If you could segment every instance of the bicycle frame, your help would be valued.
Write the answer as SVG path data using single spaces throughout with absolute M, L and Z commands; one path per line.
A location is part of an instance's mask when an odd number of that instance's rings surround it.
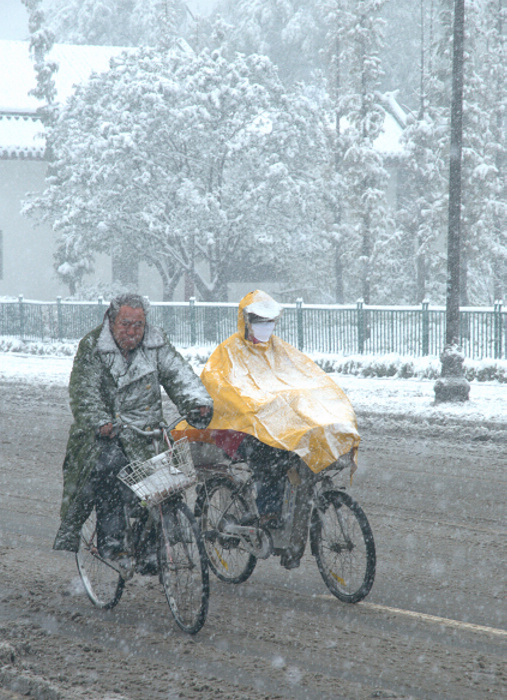
M 376 556 L 373 534 L 367 518 L 360 505 L 346 491 L 344 478 L 335 478 L 348 466 L 352 467 L 351 453 L 318 474 L 298 468 L 289 469 L 285 483 L 281 515 L 278 519 L 261 519 L 257 509 L 254 476 L 247 464 L 231 460 L 196 464 L 199 482 L 194 514 L 200 520 L 209 566 L 218 579 L 228 584 L 241 584 L 251 576 L 259 559 L 266 559 L 272 555 L 280 557 L 280 564 L 288 570 L 299 567 L 308 542 L 322 579 L 332 594 L 342 602 L 357 603 L 370 592 L 375 576 Z
M 195 479 L 194 469 L 187 443 L 177 443 L 164 454 L 126 465 L 117 477 L 130 491 L 130 498 L 124 498 L 123 514 L 125 521 L 124 552 L 110 558 L 99 556 L 96 507 L 93 507 L 82 527 L 76 558 L 78 569 L 86 594 L 96 606 L 102 609 L 111 609 L 119 603 L 126 582 L 137 573 L 144 575 L 158 575 L 173 617 L 180 629 L 190 634 L 196 634 L 204 625 L 208 611 L 209 591 L 209 577 L 206 550 L 198 524 L 186 501 L 185 494 Z M 148 438 L 166 437 L 163 426 L 155 431 L 143 431 L 132 425 L 119 427 L 130 427 Z M 186 473 L 178 467 L 187 467 Z
M 132 578 L 135 573 L 141 573 L 146 562 L 142 561 L 141 553 L 144 545 L 148 542 L 153 527 L 157 528 L 162 521 L 162 502 L 158 505 L 142 504 L 138 501 L 124 503 L 124 514 L 126 526 L 125 533 L 125 546 L 127 558 L 118 565 L 122 576 L 126 579 Z M 159 428 L 148 431 L 142 430 L 132 423 L 127 422 L 120 416 L 116 428 L 120 432 L 128 427 L 138 434 L 152 440 L 157 454 L 159 450 L 159 442 L 168 442 L 168 432 L 180 419 L 174 421 L 172 425 L 161 424 Z M 163 501 L 166 508 L 176 501 L 183 499 L 183 493 L 179 492 Z M 141 521 L 142 517 L 140 509 L 146 509 L 147 515 L 142 524 L 142 528 L 138 533 L 135 528 Z
M 149 541 L 153 527 L 157 529 L 162 520 L 162 507 L 181 498 L 181 493 L 167 500 L 164 503 L 157 506 L 145 506 L 147 515 L 142 521 L 142 515 L 135 512 L 144 506 L 137 505 L 133 506 L 125 503 L 124 512 L 126 525 L 125 538 L 126 551 L 128 559 L 124 562 L 119 562 L 119 568 L 123 577 L 130 580 L 137 573 L 142 573 L 147 562 L 143 561 L 142 554 L 143 548 Z M 138 532 L 137 527 L 141 524 L 142 526 Z
M 274 553 L 288 549 L 291 543 L 291 538 L 297 516 L 297 491 L 299 484 L 288 475 L 285 482 L 281 519 L 283 523 L 283 527 L 271 528 L 267 526 L 260 526 L 257 521 L 259 516 L 256 503 L 254 478 L 251 469 L 243 462 L 233 460 L 228 464 L 204 465 L 197 467 L 200 483 L 197 488 L 206 491 L 206 481 L 215 476 L 226 477 L 234 486 L 235 491 L 243 497 L 249 505 L 253 518 L 252 524 L 243 524 L 229 521 L 224 527 L 225 534 L 239 538 L 247 551 L 258 559 L 266 559 Z M 316 475 L 311 490 L 310 500 L 315 506 L 324 492 L 329 489 L 336 488 L 332 477 L 342 470 L 334 470 L 334 474 Z M 309 509 L 302 527 L 308 527 L 311 509 Z M 227 507 L 221 516 L 225 518 L 227 514 Z

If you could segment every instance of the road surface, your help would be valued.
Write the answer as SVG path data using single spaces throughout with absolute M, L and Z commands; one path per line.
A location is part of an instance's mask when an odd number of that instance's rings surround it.
M 505 516 L 506 446 L 504 439 L 475 440 L 457 430 L 444 439 L 418 430 L 376 428 L 374 419 L 358 416 L 363 439 L 359 467 L 350 493 L 360 502 L 370 519 L 377 547 L 377 578 L 365 602 L 349 607 L 330 596 L 308 551 L 299 569 L 286 572 L 275 558 L 260 562 L 249 581 L 237 587 L 219 583 L 211 574 L 210 612 L 205 627 L 195 638 L 184 635 L 174 624 L 157 578 L 138 577 L 129 583 L 118 607 L 108 612 L 95 610 L 81 588 L 73 556 L 50 549 L 58 524 L 62 463 L 70 418 L 65 389 L 6 382 L 0 386 L 0 699 L 28 697 L 44 700 L 278 700 L 364 700 L 371 698 L 474 700 L 507 698 L 507 646 L 505 590 L 506 532 Z

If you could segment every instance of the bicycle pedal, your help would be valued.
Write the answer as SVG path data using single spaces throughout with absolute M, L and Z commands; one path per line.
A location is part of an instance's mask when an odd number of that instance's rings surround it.
M 134 573 L 134 563 L 131 557 L 125 554 L 115 557 L 114 562 L 115 566 L 119 569 L 121 576 L 125 579 L 129 579 L 133 577 Z
M 276 530 L 284 528 L 284 523 L 282 518 L 275 514 L 267 514 L 265 515 L 261 515 L 259 521 L 259 526 L 271 530 Z
M 148 560 L 143 560 L 138 566 L 138 574 L 145 576 L 150 576 L 157 575 L 159 571 L 158 562 L 155 560 L 150 559 Z
M 289 556 L 282 554 L 280 559 L 280 563 L 285 569 L 290 570 L 300 567 L 300 558 L 295 558 L 289 555 Z

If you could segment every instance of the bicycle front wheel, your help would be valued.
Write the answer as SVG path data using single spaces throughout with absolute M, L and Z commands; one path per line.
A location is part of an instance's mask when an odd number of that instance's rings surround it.
M 99 556 L 97 542 L 96 513 L 94 508 L 90 515 L 81 528 L 79 548 L 76 554 L 76 561 L 80 577 L 86 592 L 91 601 L 98 607 L 104 609 L 113 608 L 120 600 L 125 584 L 125 580 L 111 563 Z
M 229 524 L 239 524 L 248 516 L 249 510 L 246 500 L 238 491 L 236 486 L 227 478 L 218 477 L 210 480 L 204 485 L 197 500 L 195 510 L 196 516 L 199 520 L 210 567 L 217 577 L 223 582 L 237 584 L 246 581 L 252 573 L 256 565 L 257 559 L 245 549 L 238 537 L 227 533 L 225 528 Z
M 196 520 L 187 505 L 181 500 L 162 506 L 158 555 L 161 582 L 171 611 L 178 626 L 187 633 L 194 634 L 200 630 L 205 622 L 208 610 L 209 592 L 209 575 L 206 554 L 201 534 Z
M 310 535 L 312 551 L 316 559 L 320 573 L 329 590 L 342 602 L 355 603 L 365 598 L 370 591 L 375 577 L 376 557 L 373 535 L 365 513 L 353 498 L 341 491 L 330 490 L 324 493 L 312 511 Z

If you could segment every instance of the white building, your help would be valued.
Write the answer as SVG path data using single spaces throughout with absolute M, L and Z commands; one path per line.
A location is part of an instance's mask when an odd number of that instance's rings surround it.
M 29 93 L 36 85 L 36 77 L 27 41 L 0 41 L 0 64 L 4 68 L 0 73 L 0 296 L 17 296 L 22 293 L 26 298 L 48 300 L 68 294 L 68 289 L 56 276 L 53 266 L 55 237 L 51 229 L 44 225 L 36 226 L 34 221 L 21 215 L 21 209 L 27 193 L 43 191 L 48 163 L 44 160 L 45 142 L 42 124 L 36 113 L 41 103 Z M 58 102 L 64 102 L 71 94 L 76 84 L 86 81 L 93 72 L 108 71 L 110 58 L 123 50 L 119 47 L 88 46 L 55 44 L 48 58 L 60 66 L 54 76 Z M 97 259 L 95 278 L 107 282 L 111 281 L 111 264 L 107 256 Z M 160 290 L 151 281 L 154 277 L 145 274 L 142 288 L 155 299 Z

